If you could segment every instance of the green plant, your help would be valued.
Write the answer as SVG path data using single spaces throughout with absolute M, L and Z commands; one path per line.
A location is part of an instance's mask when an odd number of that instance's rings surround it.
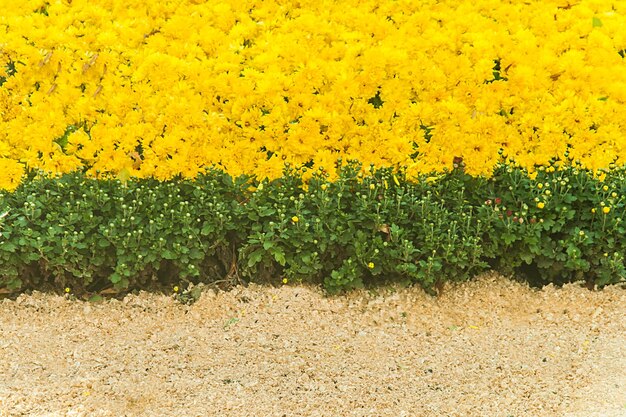
M 178 179 L 162 182 L 154 180 L 93 180 L 78 172 L 54 178 L 33 175 L 14 192 L 0 194 L 0 287 L 14 291 L 71 289 L 76 296 L 104 291 L 170 288 L 174 284 L 227 283 L 254 281 L 278 284 L 282 281 L 318 283 L 331 293 L 386 282 L 416 284 L 431 292 L 446 280 L 466 280 L 487 269 L 516 274 L 537 285 L 585 280 L 591 288 L 625 281 L 625 216 L 626 168 L 613 167 L 605 172 L 592 172 L 572 163 L 560 162 L 532 174 L 510 162 L 499 163 L 490 179 L 465 174 L 461 159 L 453 171 L 412 179 L 406 178 L 402 169 L 370 167 L 363 171 L 358 163 L 338 161 L 340 176 L 331 182 L 324 171 L 318 169 L 305 184 L 302 178 L 307 167 L 287 167 L 282 177 L 272 181 L 243 177 L 233 178 L 219 170 L 207 170 L 194 181 Z

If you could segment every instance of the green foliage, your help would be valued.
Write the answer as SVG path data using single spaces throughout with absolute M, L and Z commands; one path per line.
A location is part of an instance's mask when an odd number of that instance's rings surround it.
M 486 246 L 493 249 L 491 257 L 495 259 L 500 255 L 495 265 L 497 269 L 524 274 L 531 282 L 540 285 L 552 282 L 558 284 L 585 279 L 590 286 L 621 282 L 626 278 L 624 263 L 620 261 L 626 245 L 624 234 L 624 193 L 626 189 L 624 168 L 607 170 L 605 181 L 600 181 L 589 172 L 569 164 L 553 172 L 542 168 L 534 180 L 520 169 L 502 166 L 496 171 L 492 183 L 492 195 L 501 198 L 501 204 L 493 206 L 493 213 L 497 215 L 497 220 L 493 221 L 493 230 L 499 236 Z
M 607 170 L 604 182 L 574 164 L 539 170 L 535 178 L 511 163 L 499 165 L 490 179 L 469 177 L 460 166 L 450 172 L 409 181 L 401 171 L 371 168 L 364 176 L 358 164 L 351 162 L 341 165 L 339 178 L 331 183 L 323 171 L 316 171 L 305 186 L 301 176 L 307 168 L 295 169 L 287 167 L 281 179 L 260 182 L 250 177 L 232 178 L 221 171 L 210 170 L 193 181 L 179 179 L 163 182 L 152 180 L 109 181 L 88 179 L 78 172 L 57 178 L 31 178 L 12 193 L 0 194 L 0 287 L 17 292 L 32 289 L 61 291 L 71 287 L 74 294 L 92 294 L 103 290 L 122 291 L 133 289 L 170 288 L 173 284 L 251 281 L 277 283 L 283 281 L 316 283 L 333 293 L 377 283 L 392 281 L 418 284 L 430 292 L 445 280 L 465 280 L 489 268 L 522 276 L 535 285 L 586 280 L 591 287 L 623 282 L 626 276 L 624 257 L 626 243 L 624 219 L 625 168 Z

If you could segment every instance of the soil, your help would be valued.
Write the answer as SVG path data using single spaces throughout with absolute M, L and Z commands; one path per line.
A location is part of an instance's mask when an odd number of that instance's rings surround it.
M 144 293 L 93 303 L 38 293 L 0 302 L 0 416 L 464 416 L 522 416 L 611 417 L 626 416 L 626 291 L 617 285 L 593 292 L 575 285 L 537 290 L 494 274 L 487 274 L 473 281 L 444 288 L 443 295 L 433 298 L 417 288 L 383 288 L 376 293 L 364 290 L 329 298 L 316 288 L 286 285 L 279 288 L 252 285 L 223 292 L 205 291 L 196 303 L 186 306 L 170 296 Z

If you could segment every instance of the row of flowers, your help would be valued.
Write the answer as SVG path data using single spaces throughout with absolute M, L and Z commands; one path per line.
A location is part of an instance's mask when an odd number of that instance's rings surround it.
M 463 158 L 468 174 L 489 176 L 501 153 L 531 170 L 557 156 L 565 156 L 595 170 L 620 160 L 626 149 L 626 58 L 625 3 L 595 0 L 463 1 L 303 1 L 79 0 L 13 0 L 2 3 L 0 51 L 0 188 L 14 189 L 28 170 L 39 169 L 52 174 L 84 170 L 89 176 L 152 177 L 163 180 L 178 175 L 192 179 L 207 166 L 215 166 L 235 176 L 245 173 L 268 179 L 280 176 L 285 163 L 325 169 L 334 179 L 336 158 L 358 160 L 365 165 L 405 167 L 409 176 L 452 168 L 455 156 Z

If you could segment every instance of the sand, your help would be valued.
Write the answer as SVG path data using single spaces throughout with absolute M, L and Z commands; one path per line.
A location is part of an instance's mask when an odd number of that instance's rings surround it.
M 487 274 L 470 282 L 446 287 L 441 297 L 432 297 L 417 288 L 387 287 L 374 292 L 363 290 L 328 298 L 318 288 L 286 285 L 280 288 L 252 285 L 225 292 L 205 291 L 196 303 L 186 306 L 170 296 L 144 293 L 93 303 L 38 293 L 0 302 L 0 416 L 482 416 L 530 416 L 609 417 L 626 416 L 626 289 L 616 286 L 593 292 L 576 285 L 538 290 L 494 274 Z

